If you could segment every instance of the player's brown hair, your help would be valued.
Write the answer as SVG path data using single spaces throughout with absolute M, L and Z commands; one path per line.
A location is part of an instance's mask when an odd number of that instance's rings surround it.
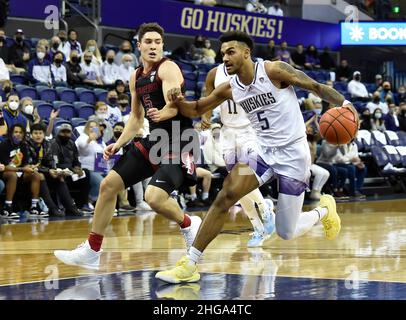
M 160 34 L 163 39 L 164 31 L 164 30 L 159 24 L 155 23 L 145 23 L 141 25 L 139 29 L 138 36 L 139 41 L 141 41 L 146 32 L 156 32 Z

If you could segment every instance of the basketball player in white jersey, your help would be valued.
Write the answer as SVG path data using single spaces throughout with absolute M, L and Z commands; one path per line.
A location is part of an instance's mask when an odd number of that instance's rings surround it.
M 257 144 L 255 130 L 251 127 L 250 122 L 240 105 L 231 100 L 226 100 L 220 106 L 220 118 L 223 125 L 221 129 L 220 139 L 223 150 L 223 157 L 229 172 L 240 159 L 244 163 L 249 152 L 258 152 L 254 148 Z M 265 200 L 258 188 L 239 200 L 244 211 L 249 218 L 254 228 L 252 235 L 247 244 L 248 247 L 257 247 L 262 246 L 263 242 L 271 236 L 275 228 L 275 216 L 273 212 L 273 205 L 272 200 Z M 229 81 L 231 77 L 227 72 L 225 65 L 223 63 L 209 71 L 206 78 L 205 87 L 206 96 L 220 85 Z M 210 111 L 201 117 L 203 123 L 210 123 L 210 119 L 212 115 L 212 111 Z M 263 223 L 257 212 L 256 204 L 263 219 Z
M 278 179 L 279 190 L 278 205 L 276 216 L 276 232 L 282 238 L 287 240 L 295 238 L 310 230 L 318 221 L 322 222 L 326 238 L 332 240 L 338 235 L 341 228 L 341 222 L 336 210 L 335 199 L 329 195 L 322 195 L 318 206 L 310 212 L 301 212 L 304 198 L 304 192 L 308 185 L 310 174 L 310 153 L 306 138 L 305 127 L 293 86 L 297 86 L 315 93 L 322 99 L 335 105 L 349 108 L 357 119 L 357 112 L 345 98 L 334 89 L 315 81 L 302 72 L 283 62 L 277 61 L 273 62 L 265 61 L 254 63 L 251 58 L 253 47 L 253 41 L 245 32 L 234 31 L 223 34 L 220 39 L 223 61 L 229 74 L 234 75 L 230 81 L 219 86 L 208 96 L 193 102 L 185 101 L 179 89 L 168 90 L 168 96 L 176 105 L 182 114 L 189 117 L 194 117 L 204 114 L 230 98 L 241 105 L 257 134 L 260 151 L 260 155 L 248 162 L 249 170 L 246 165 L 238 163 L 226 178 L 222 188 L 209 210 L 187 255 L 181 258 L 175 268 L 157 273 L 156 278 L 170 283 L 195 282 L 200 279 L 196 264 L 207 246 L 220 232 L 224 224 L 229 208 L 245 195 L 272 178 Z

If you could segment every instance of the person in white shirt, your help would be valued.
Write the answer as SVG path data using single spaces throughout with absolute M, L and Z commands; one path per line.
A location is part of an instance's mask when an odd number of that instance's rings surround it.
M 53 63 L 51 66 L 51 77 L 52 83 L 54 87 L 59 86 L 67 86 L 67 72 L 65 67 L 62 63 L 64 58 L 63 53 L 59 51 L 58 51 L 54 54 L 53 59 Z
M 379 108 L 382 110 L 383 114 L 387 114 L 389 110 L 388 111 L 388 106 L 386 102 L 381 102 L 380 98 L 380 94 L 377 90 L 376 92 L 374 92 L 372 97 L 372 101 L 368 102 L 369 103 L 365 106 L 369 109 L 371 115 L 372 114 L 373 114 L 376 109 Z
M 103 154 L 103 151 L 106 146 L 102 139 L 101 132 L 98 123 L 94 120 L 89 120 L 86 124 L 83 132 L 75 142 L 77 147 L 79 156 L 79 160 L 82 165 L 82 168 L 89 170 L 90 174 L 90 189 L 89 196 L 91 201 L 95 202 L 98 197 L 100 184 L 103 178 L 101 173 L 95 171 L 95 164 L 96 154 L 99 153 Z
M 93 55 L 90 51 L 86 51 L 84 54 L 84 62 L 81 63 L 80 66 L 82 70 L 86 75 L 85 80 L 84 78 L 83 83 L 96 86 L 99 85 L 103 85 L 103 83 L 101 77 L 100 70 L 98 66 L 92 63 L 92 59 Z
M 280 7 L 280 3 L 277 2 L 268 8 L 268 14 L 271 15 L 278 16 L 282 16 L 284 15 L 283 11 Z
M 96 40 L 92 39 L 90 39 L 89 41 L 88 39 L 85 49 L 85 51 L 89 51 L 93 54 L 92 63 L 95 64 L 100 67 L 101 66 L 103 62 L 101 54 L 98 48 Z
M 108 112 L 108 116 L 106 120 L 110 123 L 111 126 L 114 126 L 115 123 L 118 122 L 122 121 L 122 114 L 118 106 L 118 96 L 117 92 L 113 89 L 108 92 L 106 100 L 107 100 Z
M 78 53 L 79 58 L 82 54 L 82 50 L 81 45 L 77 40 L 77 32 L 74 30 L 72 29 L 68 31 L 68 41 L 64 44 L 63 48 L 63 52 L 67 58 L 68 59 L 69 59 L 71 51 L 75 49 Z
M 353 80 L 351 80 L 348 84 L 348 85 L 347 89 L 353 99 L 354 100 L 365 101 L 369 99 L 369 95 L 367 90 L 365 86 L 361 81 L 361 74 L 358 70 L 353 73 Z
M 2 83 L 6 80 L 8 80 L 10 79 L 9 75 L 9 71 L 4 62 L 3 59 L 0 58 L 0 83 Z
M 249 0 L 246 6 L 246 11 L 250 12 L 261 13 L 265 13 L 267 12 L 267 8 L 258 0 Z
M 120 79 L 128 86 L 131 74 L 133 73 L 135 69 L 134 68 L 132 65 L 133 65 L 133 60 L 132 56 L 128 54 L 124 54 L 122 59 L 122 63 L 119 67 L 119 79 Z
M 106 55 L 106 60 L 102 65 L 100 69 L 101 70 L 101 74 L 102 80 L 104 85 L 108 85 L 109 86 L 114 84 L 117 79 L 119 79 L 120 75 L 120 70 L 118 66 L 114 63 L 115 54 L 114 50 L 109 50 Z

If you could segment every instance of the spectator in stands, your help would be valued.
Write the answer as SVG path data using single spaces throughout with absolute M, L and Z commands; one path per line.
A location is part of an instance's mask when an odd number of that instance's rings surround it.
M 27 183 L 30 185 L 32 200 L 30 214 L 37 216 L 48 216 L 39 207 L 40 177 L 34 166 L 29 165 L 29 160 L 28 149 L 26 141 L 26 134 L 25 127 L 19 123 L 17 123 L 10 127 L 8 138 L 0 144 L 0 162 L 6 166 L 5 170 L 2 174 L 2 178 L 6 183 L 6 194 L 5 203 L 3 209 L 3 217 L 10 218 L 19 218 L 19 214 L 13 209 L 13 200 L 17 187 L 17 183 Z
M 318 116 L 314 115 L 313 117 L 309 119 L 306 123 L 306 128 L 307 140 L 309 145 L 311 157 L 311 162 L 312 164 L 310 168 L 312 175 L 314 178 L 310 195 L 310 199 L 315 200 L 319 200 L 321 195 L 321 191 L 323 187 L 328 180 L 330 175 L 328 171 L 315 163 L 316 158 L 317 154 L 317 144 L 321 137 L 319 130 L 318 120 Z
M 215 6 L 216 4 L 216 0 L 195 0 L 194 3 L 194 4 L 199 5 L 211 6 Z
M 211 134 L 208 135 L 203 147 L 203 153 L 205 161 L 208 165 L 209 170 L 213 173 L 220 173 L 224 178 L 228 174 L 222 153 L 222 148 L 220 140 L 220 133 L 221 125 L 216 123 L 211 125 Z
M 43 46 L 45 49 L 45 54 L 46 52 L 45 59 L 52 61 L 51 56 L 49 52 L 50 52 L 50 44 L 48 40 L 46 39 L 40 39 L 37 43 L 37 47 L 39 46 Z
M 62 52 L 58 51 L 53 56 L 53 63 L 51 66 L 51 76 L 52 86 L 55 87 L 67 86 L 67 71 L 64 65 L 63 64 L 64 56 Z
M 306 57 L 305 68 L 308 69 L 320 69 L 320 62 L 317 51 L 316 47 L 313 45 L 309 45 L 306 51 Z
M 336 64 L 333 58 L 330 53 L 330 48 L 326 46 L 327 47 L 324 47 L 323 53 L 319 56 L 320 64 L 321 68 L 325 70 L 334 71 L 336 70 Z
M 6 65 L 2 58 L 0 58 L 0 84 L 10 79 L 9 70 Z M 1 96 L 0 98 L 1 100 Z
M 31 132 L 31 127 L 32 129 L 33 124 L 39 123 L 41 120 L 36 108 L 35 108 L 31 97 L 23 97 L 20 102 L 22 115 L 28 120 L 28 124 L 29 132 Z
M 120 47 L 120 49 L 117 53 L 115 57 L 115 62 L 117 65 L 121 65 L 123 56 L 125 54 L 130 54 L 132 58 L 132 67 L 136 68 L 138 65 L 139 64 L 138 61 L 137 57 L 133 52 L 132 46 L 130 42 L 126 40 L 127 41 L 123 41 Z
M 62 169 L 69 170 L 64 177 L 70 191 L 75 190 L 80 190 L 76 195 L 76 204 L 82 211 L 91 212 L 93 211 L 88 203 L 88 199 L 90 187 L 89 182 L 90 174 L 86 169 L 82 169 L 81 164 L 78 158 L 78 151 L 75 144 L 71 139 L 72 135 L 72 128 L 70 124 L 64 123 L 57 128 L 57 137 L 52 141 L 51 146 L 52 153 L 56 162 L 56 167 Z
M 0 59 L 3 59 L 4 62 L 7 66 L 9 63 L 9 49 L 6 42 L 6 35 L 3 29 L 0 29 Z
M 51 76 L 51 69 L 50 65 L 51 65 L 50 61 L 45 58 L 46 54 L 46 50 L 44 46 L 38 45 L 36 49 L 36 57 L 32 59 L 29 63 L 28 72 L 28 77 L 30 82 L 36 85 L 41 85 L 48 86 L 52 83 Z
M 310 92 L 307 99 L 305 101 L 305 110 L 310 110 L 314 111 L 317 115 L 320 115 L 322 111 L 322 99 L 316 95 L 314 93 Z
M 399 123 L 399 130 L 404 131 L 406 132 L 406 102 L 402 102 L 401 104 L 400 102 L 399 109 L 398 119 Z
M 15 42 L 9 49 L 9 57 L 8 59 L 10 64 L 14 65 L 15 67 L 20 68 L 27 70 L 28 66 L 28 63 L 30 59 L 30 48 L 24 41 L 24 33 L 22 29 L 17 29 L 17 30 L 14 37 L 15 41 Z
M 97 153 L 102 154 L 104 149 L 106 145 L 103 141 L 103 139 L 99 125 L 99 123 L 94 120 L 89 120 L 86 124 L 83 132 L 78 138 L 75 142 L 78 151 L 79 159 L 83 169 L 87 169 L 90 175 L 90 188 L 89 197 L 92 202 L 95 203 L 98 197 L 99 192 L 100 184 L 103 178 L 102 174 L 96 171 L 95 163 L 96 155 Z
M 405 102 L 406 102 L 406 87 L 403 85 L 402 85 L 398 87 L 398 93 L 399 94 L 395 95 L 395 101 L 396 105 L 400 105 L 400 103 Z
M 375 77 L 375 86 L 376 86 L 374 90 L 375 91 L 379 91 L 379 93 L 382 89 L 382 85 L 383 81 L 382 75 L 378 74 L 376 74 Z
M 84 51 L 88 51 L 92 53 L 92 63 L 95 64 L 100 67 L 102 66 L 103 62 L 102 56 L 98 47 L 96 40 L 92 39 L 91 39 L 87 41 L 86 46 Z
M 17 94 L 13 93 L 8 97 L 7 102 L 3 109 L 4 124 L 0 127 L 0 131 L 3 135 L 7 134 L 9 128 L 14 127 L 12 126 L 16 124 L 20 124 L 25 128 L 24 133 L 27 129 L 28 125 L 28 121 L 26 117 L 22 114 L 19 105 L 19 98 Z
M 113 132 L 111 123 L 107 120 L 109 120 L 109 116 L 108 105 L 104 102 L 100 101 L 96 103 L 95 108 L 95 115 L 100 123 L 100 121 L 103 121 L 104 127 L 105 125 L 103 136 L 103 141 L 108 142 L 113 136 Z
M 127 88 L 124 82 L 120 79 L 119 79 L 115 81 L 115 89 L 118 95 L 122 94 L 126 94 L 126 90 Z
M 85 74 L 85 77 L 83 81 L 84 84 L 92 86 L 102 86 L 103 84 L 102 77 L 101 79 L 100 69 L 97 65 L 93 64 L 92 63 L 92 59 L 93 55 L 94 54 L 89 51 L 85 51 L 83 56 L 85 61 L 81 63 L 80 66 L 82 70 Z
M 114 50 L 108 50 L 106 56 L 106 61 L 103 62 L 101 67 L 100 70 L 102 80 L 104 85 L 110 87 L 115 83 L 115 81 L 119 79 L 120 75 L 120 70 L 118 66 L 114 63 L 115 54 Z
M 60 48 L 63 52 L 63 47 L 64 47 L 67 41 L 67 39 L 66 32 L 64 30 L 60 30 L 57 35 L 61 41 L 61 48 Z
M 117 122 L 122 121 L 122 115 L 120 110 L 118 107 L 118 95 L 117 93 L 114 89 L 109 91 L 106 98 L 108 107 L 108 116 L 107 120 L 110 124 L 112 127 Z
M 63 46 L 61 41 L 59 37 L 55 36 L 51 38 L 50 49 L 48 52 L 50 60 L 53 61 L 54 54 L 57 52 L 61 52 L 63 50 Z
M 389 113 L 388 112 L 388 106 L 386 102 L 381 102 L 380 97 L 380 92 L 376 91 L 375 91 L 372 96 L 372 101 L 368 102 L 366 107 L 368 108 L 371 114 L 376 110 L 374 109 L 380 108 L 383 112 L 385 114 Z
M 65 57 L 70 57 L 72 51 L 74 50 L 78 52 L 78 57 L 82 56 L 82 50 L 81 45 L 77 40 L 77 32 L 73 29 L 72 29 L 68 31 L 68 40 L 65 44 L 63 48 L 63 52 L 65 55 Z
M 382 85 L 382 88 L 380 97 L 382 102 L 386 101 L 387 98 L 392 98 L 390 99 L 394 100 L 393 94 L 391 90 L 391 83 L 388 81 L 384 81 Z
M 389 105 L 389 112 L 385 115 L 384 116 L 384 121 L 386 130 L 394 131 L 398 131 L 399 129 L 398 110 L 398 109 L 394 103 L 393 103 Z
M 74 87 L 81 86 L 86 76 L 85 72 L 82 69 L 79 63 L 80 60 L 77 51 L 73 50 L 71 53 L 69 61 L 65 64 L 66 68 L 67 76 L 67 81 L 69 85 L 70 86 Z
M 280 46 L 280 48 L 277 52 L 277 59 L 281 61 L 285 62 L 292 65 L 292 61 L 291 58 L 290 53 L 287 48 L 288 46 L 286 41 L 283 41 Z
M 296 50 L 292 53 L 291 58 L 292 62 L 293 62 L 292 66 L 298 69 L 303 69 L 305 65 L 306 61 L 306 54 L 304 53 L 304 49 L 302 44 L 298 44 L 296 47 Z
M 118 104 L 119 110 L 120 110 L 123 117 L 131 113 L 130 99 L 128 95 L 124 93 L 118 95 Z
M 49 209 L 49 214 L 53 216 L 64 216 L 64 212 L 59 209 L 52 198 L 46 180 L 54 179 L 58 179 L 58 173 L 55 168 L 52 154 L 50 144 L 45 138 L 45 126 L 38 123 L 31 127 L 31 138 L 27 140 L 28 150 L 29 164 L 37 168 L 40 178 L 40 196 L 43 198 L 46 205 Z
M 2 84 L 2 90 L 4 93 L 7 100 L 10 95 L 10 94 L 14 92 L 14 90 L 13 83 L 9 80 L 4 80 Z
M 365 199 L 365 196 L 361 192 L 364 183 L 364 179 L 367 173 L 367 169 L 365 165 L 359 157 L 357 144 L 354 142 L 349 143 L 349 144 L 338 147 L 335 159 L 335 166 L 341 168 L 345 168 L 347 171 L 347 178 L 348 176 L 350 186 L 349 195 L 358 199 Z
M 272 61 L 276 59 L 276 53 L 275 42 L 274 40 L 270 40 L 267 45 L 265 54 L 264 54 L 263 58 L 265 58 L 265 60 L 268 60 Z
M 133 66 L 133 60 L 132 56 L 128 54 L 124 54 L 122 59 L 122 63 L 119 67 L 119 79 L 123 81 L 126 85 L 127 87 L 129 84 L 130 77 L 134 70 L 135 70 Z
M 355 101 L 368 101 L 369 99 L 369 94 L 365 86 L 361 81 L 361 74 L 358 70 L 353 73 L 353 80 L 351 80 L 348 84 L 347 90 L 351 95 L 352 100 Z
M 203 63 L 212 64 L 216 63 L 215 62 L 216 53 L 215 52 L 211 47 L 211 40 L 206 38 L 204 41 L 203 56 Z
M 267 9 L 259 0 L 251 0 L 247 3 L 246 7 L 246 11 L 250 12 L 259 13 L 267 13 L 268 10 Z
M 385 123 L 383 116 L 383 114 L 382 109 L 378 108 L 376 108 L 373 113 L 372 118 L 372 130 L 378 130 L 382 132 L 383 132 L 386 130 Z
M 344 187 L 347 176 L 347 169 L 334 165 L 334 161 L 337 153 L 337 146 L 328 143 L 327 141 L 323 140 L 320 150 L 320 155 L 316 161 L 316 164 L 328 171 L 330 175 L 329 180 L 329 184 L 332 192 L 335 198 L 342 200 L 348 199 L 344 192 Z
M 336 75 L 338 80 L 347 82 L 351 77 L 351 69 L 348 64 L 348 61 L 344 59 L 343 60 L 342 59 L 338 68 L 337 67 L 337 71 Z
M 369 109 L 367 108 L 363 108 L 365 109 L 361 110 L 360 125 L 360 129 L 362 130 L 366 130 L 371 131 L 372 129 L 372 124 L 371 113 Z
M 277 0 L 274 4 L 269 7 L 267 12 L 268 12 L 269 15 L 278 16 L 284 16 L 283 10 L 281 9 L 279 0 Z
M 204 45 L 204 37 L 200 34 L 201 35 L 196 35 L 195 38 L 194 43 L 191 45 L 190 52 L 192 60 L 198 63 L 200 63 L 202 60 L 204 56 L 204 51 L 203 53 Z

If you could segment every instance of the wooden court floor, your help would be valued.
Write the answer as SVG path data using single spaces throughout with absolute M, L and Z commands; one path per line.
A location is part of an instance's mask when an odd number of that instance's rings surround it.
M 358 298 L 386 298 L 379 296 L 381 287 L 376 287 L 376 283 L 386 285 L 392 283 L 396 285 L 391 291 L 396 291 L 394 298 L 406 299 L 406 199 L 380 201 L 368 201 L 337 204 L 342 220 L 342 232 L 335 241 L 326 241 L 320 224 L 302 237 L 288 241 L 282 240 L 275 235 L 259 249 L 247 249 L 246 244 L 251 231 L 249 222 L 241 212 L 230 214 L 224 230 L 211 244 L 206 251 L 199 269 L 202 274 L 200 287 L 184 286 L 174 290 L 177 295 L 186 294 L 185 298 L 214 299 L 225 299 L 239 297 L 265 299 L 278 297 L 277 286 L 283 284 L 299 291 L 308 290 L 322 290 L 314 298 L 339 298 L 344 296 L 326 291 L 330 284 L 322 281 L 335 281 L 337 287 L 357 289 L 368 283 L 375 286 L 376 293 L 362 293 Z M 87 298 L 118 299 L 153 299 L 172 296 L 164 290 L 158 290 L 162 283 L 157 283 L 153 276 L 156 271 L 173 265 L 185 252 L 183 239 L 178 230 L 178 226 L 169 222 L 155 213 L 134 214 L 114 218 L 108 229 L 103 246 L 102 268 L 96 272 L 61 264 L 52 254 L 55 249 L 72 249 L 85 240 L 90 229 L 92 217 L 73 220 L 28 221 L 24 223 L 2 224 L 0 235 L 0 299 L 54 299 L 66 289 L 92 282 L 102 277 L 111 284 L 103 286 L 103 294 Z M 39 287 L 44 288 L 52 287 L 53 292 L 37 293 Z M 51 287 L 55 281 L 65 281 L 65 285 Z M 125 275 L 132 280 L 123 285 Z M 206 212 L 194 212 L 202 217 Z M 260 286 L 266 286 L 261 292 Z M 280 295 L 288 299 L 293 297 Z M 107 295 L 107 287 L 111 289 Z

